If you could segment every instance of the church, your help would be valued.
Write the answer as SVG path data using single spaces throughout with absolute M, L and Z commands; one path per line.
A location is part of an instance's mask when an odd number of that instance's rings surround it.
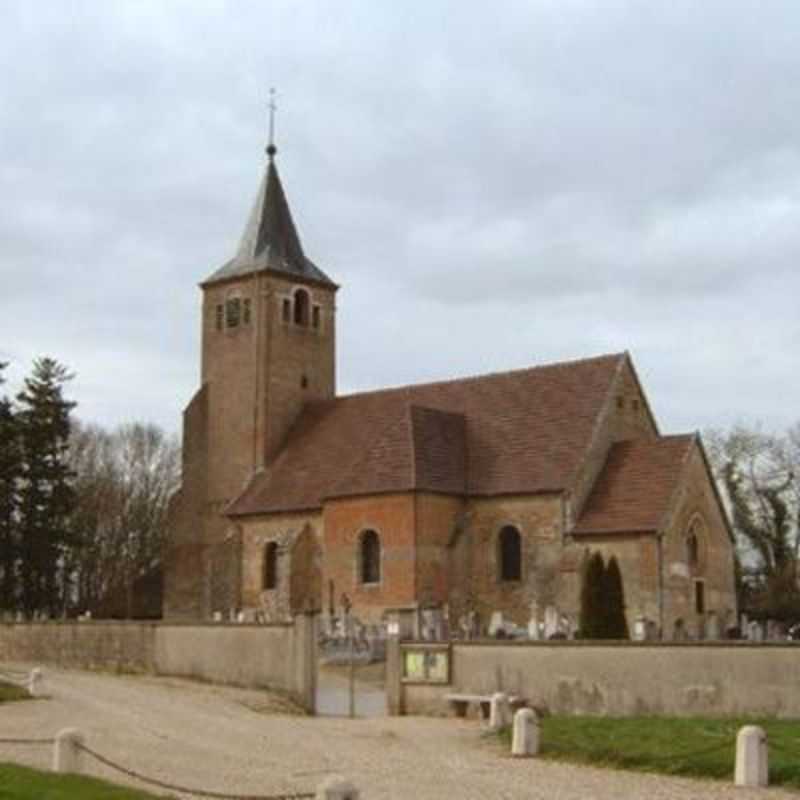
M 336 391 L 336 283 L 305 254 L 276 165 L 276 147 L 270 142 L 265 173 L 236 255 L 202 281 L 201 385 L 184 411 L 182 485 L 172 504 L 170 532 L 165 552 L 164 615 L 166 619 L 285 621 L 306 610 L 338 614 L 345 606 L 364 622 L 379 623 L 396 614 L 416 615 L 433 608 L 455 626 L 467 617 L 484 633 L 493 616 L 520 625 L 553 614 L 573 631 L 577 623 L 583 570 L 591 553 L 617 558 L 622 573 L 628 623 L 667 638 L 715 636 L 736 623 L 732 534 L 698 434 L 662 435 L 628 352 L 471 377 L 346 395 Z

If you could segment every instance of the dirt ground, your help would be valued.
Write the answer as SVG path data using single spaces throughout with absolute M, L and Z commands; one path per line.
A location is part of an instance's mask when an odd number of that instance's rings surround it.
M 145 775 L 191 787 L 218 792 L 260 795 L 314 790 L 330 774 L 347 776 L 360 790 L 362 800 L 496 799 L 596 800 L 711 798 L 797 800 L 798 794 L 776 790 L 741 790 L 727 783 L 688 780 L 606 770 L 527 759 L 512 759 L 495 744 L 481 737 L 479 724 L 473 721 L 411 717 L 355 719 L 300 716 L 286 699 L 267 693 L 164 678 L 123 676 L 45 668 L 46 699 L 0 705 L 0 737 L 50 737 L 67 726 L 83 730 L 87 745 L 103 755 Z M 49 747 L 0 744 L 0 759 L 49 769 L 52 755 Z M 85 771 L 117 782 L 147 787 L 83 756 Z

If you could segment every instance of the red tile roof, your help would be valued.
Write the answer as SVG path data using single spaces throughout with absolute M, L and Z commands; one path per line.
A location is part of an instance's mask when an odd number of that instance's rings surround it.
M 648 439 L 625 441 L 612 446 L 605 465 L 590 495 L 573 533 L 580 535 L 638 531 L 657 531 L 661 525 L 677 486 L 687 458 L 696 440 L 695 435 L 679 435 Z
M 396 422 L 387 427 L 343 476 L 326 493 L 326 497 L 338 497 L 417 489 L 461 495 L 466 491 L 466 441 L 464 415 L 409 404 Z
M 256 476 L 228 513 L 236 515 L 319 508 L 326 497 L 419 489 L 471 495 L 526 494 L 560 490 L 569 485 L 589 445 L 594 426 L 617 373 L 627 356 L 617 354 L 445 382 L 417 385 L 351 395 L 307 406 L 292 429 L 285 445 L 268 469 Z

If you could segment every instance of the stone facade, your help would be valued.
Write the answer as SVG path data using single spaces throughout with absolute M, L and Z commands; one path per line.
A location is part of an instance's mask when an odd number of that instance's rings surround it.
M 721 635 L 729 628 L 737 626 L 737 609 L 735 604 L 734 557 L 722 508 L 716 497 L 714 485 L 704 477 L 709 473 L 703 452 L 698 446 L 693 451 L 669 521 L 666 526 L 663 544 L 663 559 L 665 590 L 664 622 L 666 635 L 673 639 L 682 627 L 691 638 L 719 638 L 714 632 L 714 626 Z M 687 539 L 692 531 L 698 538 L 697 563 L 689 563 Z M 697 584 L 702 584 L 702 609 L 698 608 Z
M 335 393 L 335 316 L 334 291 L 330 288 L 290 281 L 266 273 L 205 287 L 203 302 L 201 387 L 184 414 L 182 489 L 174 501 L 172 533 L 165 557 L 169 577 L 165 599 L 165 615 L 171 617 L 201 618 L 239 608 L 244 601 L 240 573 L 245 570 L 242 553 L 250 553 L 252 548 L 239 546 L 237 528 L 225 514 L 226 506 L 239 495 L 255 472 L 263 469 L 280 448 L 291 426 L 306 403 L 332 398 Z M 285 318 L 284 305 L 301 289 L 308 293 L 310 313 L 316 313 L 317 325 L 299 324 Z M 233 328 L 225 324 L 226 304 L 233 298 L 250 307 Z

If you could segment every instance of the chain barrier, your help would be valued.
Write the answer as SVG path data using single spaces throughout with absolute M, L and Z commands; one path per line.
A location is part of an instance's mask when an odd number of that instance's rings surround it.
M 26 682 L 31 674 L 28 672 L 5 670 L 0 670 L 0 678 L 10 682 L 16 684 L 22 681 Z
M 0 738 L 0 744 L 23 745 L 52 745 L 56 742 L 54 738 L 43 739 L 31 738 Z
M 127 776 L 153 786 L 175 792 L 220 800 L 313 800 L 316 796 L 316 792 L 293 792 L 270 795 L 249 795 L 222 793 L 196 789 L 166 782 L 146 776 L 113 761 L 89 748 L 85 744 L 77 743 L 78 748 L 102 764 Z

